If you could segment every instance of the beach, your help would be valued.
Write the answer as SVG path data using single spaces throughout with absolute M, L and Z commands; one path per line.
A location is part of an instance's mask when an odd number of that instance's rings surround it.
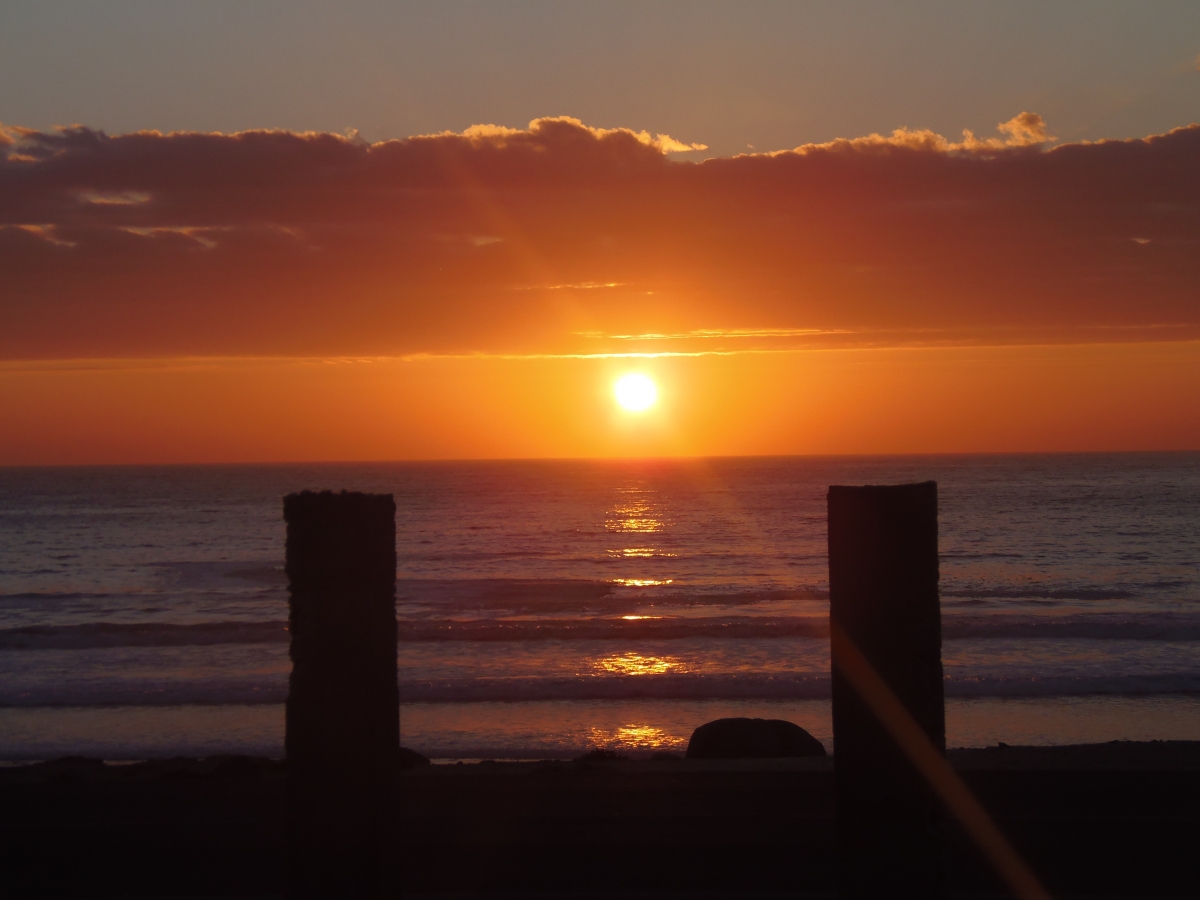
M 396 897 L 544 894 L 548 896 L 834 896 L 836 888 L 832 758 L 727 761 L 676 760 L 565 761 L 429 765 L 401 772 L 398 789 L 399 830 L 391 844 Z M 260 758 L 227 757 L 114 765 L 74 760 L 0 769 L 0 891 L 13 897 L 282 897 L 285 860 L 285 764 Z M 1200 833 L 1200 742 L 1117 742 L 1063 747 L 1000 747 L 949 751 L 948 759 L 1055 897 L 1178 897 L 1195 895 L 1194 849 Z M 1006 896 L 998 880 L 952 823 L 946 837 L 946 887 L 950 897 Z
M 389 865 L 398 896 L 834 896 L 837 873 L 832 759 L 713 761 L 652 758 L 682 752 L 694 727 L 725 715 L 788 719 L 805 728 L 833 754 L 824 497 L 829 484 L 939 480 L 942 662 L 949 761 L 1055 897 L 1176 897 L 1194 894 L 1194 848 L 1200 832 L 1200 622 L 1195 540 L 1200 460 L 1195 454 L 418 464 L 2 471 L 0 637 L 0 895 L 23 897 L 281 897 L 286 877 L 284 715 L 290 670 L 280 497 L 299 486 L 346 485 L 397 497 L 397 674 L 401 743 L 435 762 L 400 774 Z M 946 825 L 945 885 L 952 898 L 1006 895 L 982 856 L 952 822 Z M 578 759 L 598 747 L 628 759 Z

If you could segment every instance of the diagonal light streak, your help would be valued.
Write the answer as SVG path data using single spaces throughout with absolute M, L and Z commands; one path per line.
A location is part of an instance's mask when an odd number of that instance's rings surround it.
M 832 661 L 839 673 L 843 675 L 986 857 L 1016 897 L 1026 900 L 1050 900 L 1050 895 L 967 786 L 936 749 L 926 734 L 838 623 L 830 620 Z

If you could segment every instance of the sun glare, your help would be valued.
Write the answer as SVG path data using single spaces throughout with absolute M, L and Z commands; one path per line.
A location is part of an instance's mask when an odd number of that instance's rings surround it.
M 614 388 L 615 396 L 620 406 L 629 411 L 638 412 L 644 411 L 655 403 L 657 398 L 657 389 L 655 384 L 648 376 L 641 374 L 627 374 L 616 381 Z

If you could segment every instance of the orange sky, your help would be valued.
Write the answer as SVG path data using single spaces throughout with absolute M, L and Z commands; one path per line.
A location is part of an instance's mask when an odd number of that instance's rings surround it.
M 856 453 L 1200 448 L 1200 169 L 1200 127 L 1140 140 L 1053 145 L 1039 116 L 1022 113 L 991 136 L 949 141 L 927 132 L 900 132 L 770 154 L 676 163 L 672 139 L 559 119 L 535 121 L 527 131 L 491 128 L 370 145 L 337 135 L 278 132 L 103 135 L 80 127 L 47 133 L 8 128 L 0 144 L 0 464 L 696 454 Z M 660 382 L 661 403 L 637 418 L 615 408 L 610 384 L 627 371 L 644 371 Z

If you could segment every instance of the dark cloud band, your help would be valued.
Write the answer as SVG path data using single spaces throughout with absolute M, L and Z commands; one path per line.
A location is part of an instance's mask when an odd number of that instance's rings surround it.
M 145 132 L 112 136 L 78 126 L 47 133 L 9 127 L 0 139 L 0 357 L 9 359 L 244 354 L 574 353 L 636 350 L 628 336 L 647 335 L 658 352 L 670 335 L 685 349 L 691 335 L 709 350 L 790 341 L 835 344 L 1179 339 L 1200 333 L 1200 126 L 1138 140 L 1049 146 L 1042 120 L 1026 112 L 1002 126 L 1002 138 L 953 142 L 915 131 L 690 164 L 667 158 L 678 142 L 622 129 L 596 130 L 570 119 L 537 119 L 527 131 L 487 127 L 371 145 L 344 136 L 271 131 L 219 134 Z

